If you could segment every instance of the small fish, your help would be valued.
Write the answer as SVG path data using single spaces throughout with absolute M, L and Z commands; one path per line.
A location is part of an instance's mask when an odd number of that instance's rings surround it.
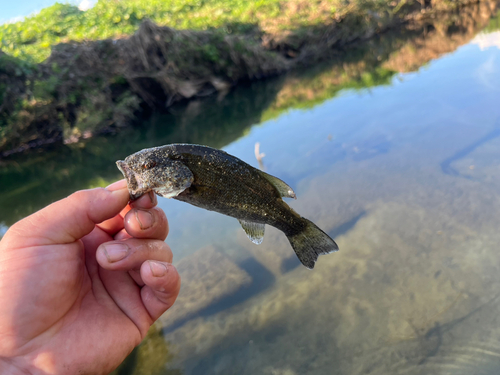
M 283 201 L 281 197 L 296 198 L 294 191 L 283 181 L 251 166 L 239 159 L 223 151 L 205 146 L 188 144 L 172 144 L 143 150 L 129 156 L 123 161 L 116 161 L 118 167 L 125 177 L 132 201 L 152 190 L 160 196 L 180 200 L 205 209 L 218 212 L 238 219 L 244 230 L 252 242 L 259 244 L 263 241 L 265 224 L 272 225 L 285 233 L 299 259 L 308 268 L 312 270 L 319 255 L 338 251 L 338 246 L 330 237 L 310 221 L 300 216 Z

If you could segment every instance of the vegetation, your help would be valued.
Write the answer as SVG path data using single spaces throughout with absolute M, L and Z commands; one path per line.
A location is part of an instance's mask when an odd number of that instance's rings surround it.
M 4 52 L 31 62 L 40 62 L 49 57 L 53 45 L 73 41 L 96 40 L 121 37 L 135 33 L 144 19 L 149 19 L 155 23 L 177 29 L 203 30 L 220 29 L 227 34 L 244 33 L 258 28 L 267 33 L 274 33 L 330 23 L 348 12 L 374 10 L 378 8 L 385 10 L 400 10 L 407 1 L 391 6 L 381 0 L 345 2 L 338 0 L 318 0 L 314 1 L 300 0 L 262 0 L 256 1 L 234 0 L 127 0 L 121 1 L 99 0 L 95 7 L 84 12 L 72 5 L 58 3 L 20 22 L 0 26 L 0 46 Z
M 70 41 L 96 40 L 121 37 L 133 34 L 144 19 L 149 19 L 158 24 L 178 29 L 206 30 L 221 27 L 226 33 L 230 34 L 248 30 L 268 19 L 277 17 L 280 13 L 280 0 L 255 1 L 231 0 L 136 0 L 114 1 L 101 0 L 91 9 L 84 12 L 72 5 L 58 3 L 41 11 L 37 14 L 17 23 L 1 25 L 0 30 L 0 44 L 4 52 L 31 62 L 40 62 L 49 57 L 52 46 Z M 293 24 L 305 24 L 308 18 L 297 12 L 293 18 L 287 20 L 286 24 L 280 23 L 279 27 L 284 28 Z M 325 21 L 336 13 L 332 0 L 329 11 L 323 12 L 322 17 L 315 17 L 314 22 Z M 306 8 L 316 12 L 318 5 L 313 3 L 312 9 Z

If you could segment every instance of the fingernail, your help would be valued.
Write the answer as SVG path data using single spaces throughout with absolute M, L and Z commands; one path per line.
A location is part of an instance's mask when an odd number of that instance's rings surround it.
M 147 194 L 149 194 L 152 204 L 155 205 L 157 204 L 157 197 L 154 191 L 151 191 Z
M 106 187 L 106 189 L 110 191 L 114 191 L 123 189 L 127 188 L 127 184 L 125 179 L 123 179 L 113 183 Z
M 167 268 L 165 264 L 154 261 L 148 261 L 153 276 L 156 277 L 160 277 L 164 276 L 167 272 Z
M 135 213 L 135 216 L 138 222 L 141 229 L 144 230 L 150 228 L 154 223 L 154 218 L 151 212 L 143 210 L 138 209 Z
M 110 244 L 104 245 L 104 251 L 108 262 L 113 263 L 123 259 L 127 256 L 129 251 L 129 247 L 124 244 L 116 243 L 114 244 Z

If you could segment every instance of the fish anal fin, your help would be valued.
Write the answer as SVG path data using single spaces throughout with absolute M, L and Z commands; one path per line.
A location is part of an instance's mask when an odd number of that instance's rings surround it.
M 292 198 L 296 199 L 296 195 L 292 188 L 290 186 L 280 179 L 264 172 L 263 171 L 259 171 L 262 177 L 263 177 L 271 183 L 278 191 L 282 197 Z
M 265 228 L 265 224 L 261 223 L 258 223 L 240 219 L 237 221 L 239 221 L 242 227 L 250 240 L 257 245 L 262 243 L 264 235 Z

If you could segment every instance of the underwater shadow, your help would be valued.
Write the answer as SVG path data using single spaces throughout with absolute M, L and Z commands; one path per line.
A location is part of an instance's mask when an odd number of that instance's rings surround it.
M 468 146 L 458 151 L 454 154 L 440 163 L 440 165 L 442 172 L 448 175 L 456 177 L 461 177 L 472 180 L 474 179 L 470 176 L 464 175 L 459 172 L 451 166 L 452 163 L 461 159 L 477 149 L 480 146 L 500 136 L 500 127 L 496 128 Z M 500 123 L 498 120 L 497 123 Z
M 242 287 L 233 293 L 214 303 L 192 314 L 188 315 L 162 330 L 163 334 L 167 334 L 174 331 L 193 319 L 200 317 L 207 317 L 211 316 L 240 304 L 269 288 L 274 284 L 276 280 L 275 276 L 260 263 L 253 258 L 248 258 L 238 264 L 238 266 L 246 272 L 250 276 L 252 280 L 250 284 Z

